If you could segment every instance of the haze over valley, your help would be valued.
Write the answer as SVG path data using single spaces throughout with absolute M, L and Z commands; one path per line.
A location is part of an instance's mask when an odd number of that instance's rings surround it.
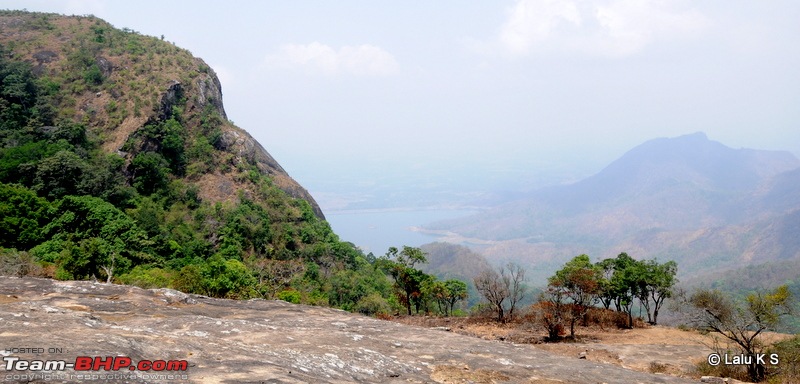
M 708 375 L 791 384 L 800 380 L 800 335 L 772 334 L 800 330 L 792 308 L 800 294 L 800 50 L 800 4 L 786 0 L 773 3 L 593 0 L 526 0 L 473 4 L 254 3 L 58 1 L 31 4 L 9 0 L 0 16 L 0 318 L 12 321 L 0 331 L 7 380 L 36 381 L 39 351 L 53 355 L 55 372 L 73 375 L 88 355 L 108 354 L 109 362 L 141 360 L 124 372 L 131 381 L 165 382 L 145 372 L 159 362 L 178 369 L 189 382 L 573 382 L 708 382 Z M 731 355 L 779 354 L 777 361 L 717 365 L 711 358 Z
M 422 12 L 402 6 L 338 4 L 312 5 L 250 4 L 238 7 L 221 7 L 211 2 L 189 8 L 176 3 L 47 2 L 4 1 L 5 7 L 71 14 L 95 14 L 120 28 L 127 27 L 184 47 L 206 60 L 219 76 L 225 98 L 227 116 L 252 134 L 296 181 L 310 191 L 338 232 L 355 234 L 342 238 L 382 255 L 389 241 L 370 243 L 357 237 L 376 238 L 360 228 L 401 228 L 393 245 L 426 239 L 404 229 L 454 217 L 452 210 L 480 211 L 522 198 L 541 188 L 575 183 L 598 173 L 629 150 L 653 138 L 673 138 L 699 131 L 727 147 L 800 153 L 799 105 L 800 101 L 800 48 L 793 37 L 800 35 L 797 17 L 800 7 L 793 1 L 780 1 L 769 7 L 753 1 L 732 7 L 726 2 L 628 2 L 609 0 L 595 2 L 518 0 L 494 4 L 439 3 Z M 387 216 L 383 224 L 376 212 L 420 212 L 421 220 Z M 365 211 L 377 215 L 363 220 L 350 215 L 340 223 L 336 216 Z M 574 252 L 602 252 L 601 248 L 579 245 Z M 351 230 L 343 226 L 348 221 L 358 221 Z
M 346 233 L 348 225 L 367 227 L 362 241 L 368 242 L 381 232 L 380 225 L 387 224 L 401 238 L 420 244 L 435 240 L 455 242 L 470 246 L 496 263 L 508 260 L 517 260 L 531 266 L 536 276 L 543 279 L 565 260 L 577 254 L 586 253 L 597 259 L 612 257 L 621 252 L 680 261 L 682 276 L 696 276 L 711 271 L 735 269 L 744 265 L 798 259 L 800 250 L 795 240 L 800 204 L 800 160 L 791 152 L 731 148 L 708 138 L 703 132 L 672 138 L 654 139 L 635 147 L 595 174 L 574 182 L 566 175 L 558 182 L 537 188 L 508 179 L 504 190 L 489 190 L 488 185 L 473 185 L 475 193 L 467 196 L 446 193 L 447 182 L 428 187 L 426 196 L 436 195 L 432 190 L 451 197 L 447 204 L 425 203 L 413 199 L 405 206 L 402 193 L 381 193 L 392 188 L 390 184 L 368 189 L 375 198 L 367 201 L 377 205 L 372 211 L 348 212 L 329 211 L 329 220 Z M 413 230 L 418 234 L 406 237 L 400 232 Z M 358 243 L 359 231 L 353 231 L 353 241 Z M 457 210 L 467 206 L 474 211 Z M 418 233 L 430 235 L 427 239 Z

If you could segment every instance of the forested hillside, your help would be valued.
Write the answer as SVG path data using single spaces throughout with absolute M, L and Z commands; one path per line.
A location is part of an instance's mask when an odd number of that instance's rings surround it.
M 372 267 L 351 244 L 341 241 L 332 231 L 315 202 L 250 135 L 226 120 L 220 84 L 209 65 L 161 38 L 144 36 L 130 29 L 119 30 L 97 18 L 5 11 L 0 12 L 0 251 L 6 270 L 65 279 L 95 279 L 131 283 L 143 286 L 170 286 L 187 291 L 223 297 L 274 297 L 282 293 L 296 301 L 327 304 L 331 288 L 327 278 L 346 270 L 369 269 L 358 276 L 374 276 Z M 380 295 L 389 297 L 387 287 Z

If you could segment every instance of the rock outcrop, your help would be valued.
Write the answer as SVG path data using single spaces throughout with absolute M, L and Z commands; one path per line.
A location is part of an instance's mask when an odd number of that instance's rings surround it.
M 5 10 L 0 16 L 0 47 L 15 47 L 4 54 L 17 60 L 29 62 L 35 74 L 59 80 L 62 94 L 52 100 L 61 117 L 84 123 L 90 133 L 102 139 L 100 146 L 105 153 L 117 153 L 130 163 L 141 150 L 156 151 L 159 145 L 147 145 L 134 139 L 144 136 L 148 126 L 174 117 L 181 121 L 185 132 L 181 135 L 186 152 L 198 141 L 200 135 L 223 135 L 226 153 L 203 153 L 204 161 L 211 165 L 190 181 L 182 174 L 175 175 L 190 184 L 206 176 L 214 181 L 200 185 L 199 196 L 211 203 L 237 200 L 239 191 L 250 197 L 257 195 L 240 174 L 254 168 L 271 179 L 274 185 L 291 197 L 306 200 L 318 217 L 324 219 L 322 211 L 309 192 L 296 182 L 252 136 L 229 121 L 224 107 L 221 83 L 213 69 L 201 59 L 167 42 L 126 29 L 119 31 L 109 24 L 92 16 L 66 16 Z M 214 124 L 206 124 L 205 120 L 214 120 Z
M 227 126 L 221 137 L 220 144 L 221 148 L 236 155 L 239 161 L 255 165 L 261 173 L 268 175 L 278 188 L 282 190 L 292 197 L 302 199 L 308 201 L 316 215 L 321 218 L 325 218 L 323 212 L 309 192 L 288 175 L 288 174 L 281 166 L 267 151 L 264 147 L 247 132 L 232 126 Z
M 146 290 L 135 287 L 78 281 L 62 282 L 47 279 L 0 277 L 0 353 L 24 360 L 65 360 L 70 363 L 80 356 L 96 357 L 127 356 L 135 363 L 144 360 L 186 360 L 189 368 L 181 372 L 145 372 L 137 370 L 117 371 L 129 377 L 117 382 L 177 382 L 147 375 L 185 374 L 187 379 L 179 382 L 214 383 L 581 383 L 688 383 L 693 381 L 664 375 L 652 375 L 580 359 L 555 356 L 529 346 L 478 339 L 441 330 L 413 327 L 352 314 L 338 310 L 262 300 L 238 301 L 207 298 L 166 289 Z M 6 371 L 0 368 L 7 382 L 50 382 L 22 376 L 49 373 L 45 371 Z M 66 375 L 82 373 L 69 370 L 58 374 Z

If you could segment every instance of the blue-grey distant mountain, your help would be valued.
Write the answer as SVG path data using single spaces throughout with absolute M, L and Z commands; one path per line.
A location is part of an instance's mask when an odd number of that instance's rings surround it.
M 551 202 L 566 205 L 574 209 L 598 204 L 611 203 L 632 197 L 662 193 L 666 190 L 685 189 L 696 189 L 716 192 L 724 196 L 754 190 L 767 178 L 800 166 L 800 161 L 789 152 L 763 151 L 748 149 L 732 149 L 709 139 L 702 132 L 670 139 L 664 138 L 651 140 L 634 148 L 597 174 L 570 186 L 555 188 L 539 194 Z
M 758 195 L 759 199 L 757 207 L 772 212 L 778 213 L 792 210 L 800 206 L 800 168 L 799 168 L 776 175 Z
M 466 219 L 433 224 L 430 229 L 448 230 L 469 238 L 496 241 L 483 249 L 489 258 L 519 258 L 532 264 L 555 263 L 580 253 L 587 253 L 596 258 L 613 256 L 622 251 L 643 257 L 678 260 L 684 274 L 694 274 L 705 268 L 724 268 L 726 263 L 752 262 L 800 257 L 798 225 L 800 205 L 800 160 L 789 152 L 731 148 L 709 139 L 702 132 L 678 137 L 654 139 L 637 146 L 596 174 L 573 184 L 536 190 L 527 196 Z

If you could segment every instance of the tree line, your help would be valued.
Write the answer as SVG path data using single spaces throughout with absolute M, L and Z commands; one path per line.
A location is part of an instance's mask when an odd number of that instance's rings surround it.
M 570 336 L 574 337 L 576 323 L 580 321 L 585 324 L 588 310 L 598 304 L 607 309 L 613 307 L 618 312 L 626 313 L 628 319 L 627 327 L 633 327 L 633 312 L 635 303 L 639 303 L 645 310 L 648 323 L 657 324 L 659 311 L 667 298 L 672 296 L 672 289 L 676 282 L 677 265 L 673 260 L 661 264 L 655 260 L 635 260 L 626 253 L 621 253 L 615 258 L 605 259 L 593 264 L 587 255 L 578 255 L 568 262 L 549 279 L 546 289 L 540 296 L 541 308 L 544 313 L 542 316 L 550 337 L 557 337 L 557 333 L 568 323 Z
M 739 300 L 719 290 L 700 288 L 687 292 L 677 287 L 677 264 L 673 261 L 660 263 L 656 260 L 635 260 L 626 253 L 593 263 L 585 253 L 575 257 L 567 262 L 548 279 L 548 283 L 528 312 L 525 321 L 533 321 L 547 333 L 547 340 L 558 340 L 568 333 L 570 338 L 574 338 L 577 323 L 586 327 L 589 313 L 593 311 L 614 311 L 625 315 L 625 327 L 632 328 L 634 324 L 633 309 L 638 303 L 643 310 L 649 324 L 657 325 L 659 313 L 667 299 L 674 299 L 673 307 L 686 325 L 719 336 L 721 340 L 712 347 L 721 356 L 747 356 L 745 364 L 719 371 L 720 367 L 705 366 L 701 368 L 712 374 L 727 376 L 733 375 L 742 380 L 761 382 L 771 378 L 784 382 L 795 382 L 800 376 L 800 337 L 796 336 L 770 346 L 763 340 L 764 332 L 775 331 L 782 321 L 796 314 L 791 291 L 785 284 L 771 290 L 754 292 Z M 492 308 L 498 322 L 513 321 L 520 302 L 528 292 L 524 282 L 525 270 L 516 264 L 511 263 L 494 270 L 487 270 L 479 274 L 473 281 L 487 304 Z M 773 364 L 767 359 L 757 357 L 769 355 L 780 363 Z
M 667 298 L 671 297 L 676 282 L 677 265 L 673 260 L 661 264 L 655 260 L 635 260 L 624 252 L 616 257 L 592 263 L 587 255 L 579 255 L 569 261 L 549 279 L 547 285 L 539 296 L 534 309 L 540 313 L 540 321 L 546 328 L 550 337 L 556 340 L 568 325 L 570 336 L 574 336 L 576 323 L 581 320 L 585 325 L 587 312 L 598 305 L 608 310 L 613 305 L 615 310 L 626 314 L 628 318 L 627 327 L 633 327 L 633 308 L 637 302 L 645 309 L 648 323 L 657 324 L 659 311 Z M 493 309 L 499 322 L 505 322 L 513 318 L 527 291 L 524 268 L 514 263 L 510 263 L 495 270 L 484 270 L 473 280 L 478 291 Z

